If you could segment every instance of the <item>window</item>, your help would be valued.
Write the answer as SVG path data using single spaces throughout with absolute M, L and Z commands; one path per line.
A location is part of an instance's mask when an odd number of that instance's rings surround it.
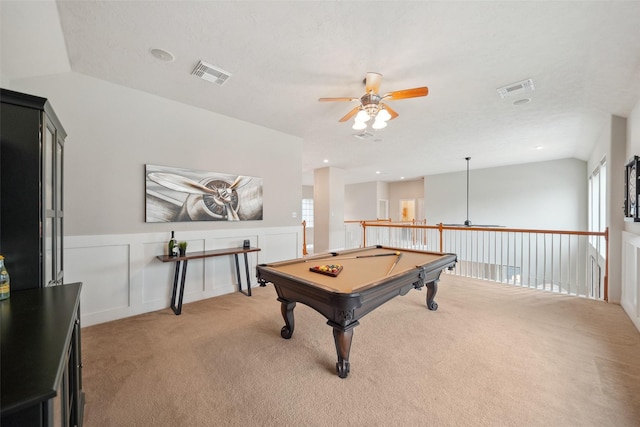
M 596 232 L 601 232 L 605 231 L 607 222 L 606 211 L 606 177 L 607 173 L 606 166 L 606 159 L 603 159 L 599 166 L 593 172 L 589 179 L 589 231 Z M 605 256 L 606 246 L 604 236 L 597 238 L 592 236 L 591 243 L 598 248 L 601 255 Z
M 302 206 L 301 210 L 302 216 L 302 220 L 306 222 L 307 227 L 314 227 L 313 216 L 314 212 L 313 199 L 302 199 Z

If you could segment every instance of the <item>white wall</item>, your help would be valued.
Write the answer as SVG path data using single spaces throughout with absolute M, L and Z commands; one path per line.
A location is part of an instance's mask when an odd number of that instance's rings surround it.
M 308 185 L 302 187 L 302 198 L 305 199 L 313 199 L 313 186 L 308 186 Z
M 389 184 L 385 182 L 377 182 L 377 200 L 379 201 L 383 200 L 387 201 L 387 208 L 389 203 Z M 388 208 L 387 210 L 387 215 L 383 212 L 376 211 L 376 218 L 385 219 L 389 218 Z
M 631 112 L 627 121 L 627 145 L 626 149 L 625 162 L 635 155 L 640 156 L 640 100 Z M 640 223 L 624 222 L 624 228 L 625 230 L 634 234 L 640 235 Z M 625 176 L 623 172 L 621 176 Z
M 621 264 L 621 295 L 620 304 L 633 322 L 638 330 L 640 330 L 640 223 L 628 222 L 624 222 L 624 229 L 620 251 Z M 638 102 L 627 119 L 627 141 L 625 155 L 625 161 L 635 155 L 640 155 L 640 102 Z M 622 186 L 624 181 L 621 181 L 618 185 Z M 619 167 L 622 171 L 623 166 Z
M 302 171 L 290 165 L 301 164 L 302 139 L 169 100 L 75 73 L 65 73 L 52 76 L 12 82 L 12 89 L 48 98 L 68 133 L 65 145 L 65 235 L 86 235 L 167 231 L 171 229 L 186 230 L 299 225 Z M 225 222 L 201 222 L 166 224 L 145 224 L 145 164 L 150 164 L 240 175 L 263 177 L 264 221 L 229 224 Z
M 10 89 L 48 98 L 66 130 L 64 203 L 65 213 L 65 282 L 81 281 L 84 285 L 81 298 L 83 326 L 168 307 L 173 276 L 173 265 L 160 263 L 155 257 L 164 253 L 170 230 L 175 230 L 178 240 L 188 240 L 190 251 L 241 246 L 243 240 L 248 238 L 263 251 L 252 255 L 252 278 L 256 263 L 299 257 L 302 253 L 302 228 L 300 224 L 301 169 L 290 165 L 301 165 L 302 139 L 83 75 L 69 72 L 49 76 L 11 81 Z M 151 164 L 241 175 L 263 177 L 263 221 L 145 223 L 145 164 Z M 230 257 L 189 262 L 186 302 L 234 291 L 236 280 Z
M 369 182 L 367 183 L 352 184 L 345 186 L 344 208 L 344 221 L 365 220 L 375 220 L 377 217 L 378 182 Z
M 337 168 L 327 167 L 314 170 L 314 234 L 313 241 L 315 253 L 342 248 L 345 246 L 344 225 L 344 196 L 345 198 L 344 170 Z
M 487 169 L 470 169 L 469 174 L 469 218 L 474 225 L 498 225 L 515 228 L 566 230 L 587 230 L 587 180 L 586 163 L 576 159 L 559 160 Z M 447 223 L 454 224 L 462 224 L 467 219 L 466 186 L 466 171 L 453 173 L 425 176 L 424 187 L 424 200 L 426 217 L 429 224 Z
M 393 182 L 389 184 L 389 215 L 392 221 L 400 221 L 402 217 L 400 210 L 400 201 L 404 199 L 415 199 L 416 203 L 415 220 L 422 220 L 425 218 L 419 218 L 418 199 L 423 198 L 424 188 L 424 182 L 423 178 L 418 180 L 402 181 Z

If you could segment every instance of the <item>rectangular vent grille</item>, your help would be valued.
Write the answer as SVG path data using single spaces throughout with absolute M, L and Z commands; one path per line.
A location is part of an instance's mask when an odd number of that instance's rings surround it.
M 199 77 L 205 80 L 216 84 L 222 86 L 228 79 L 232 75 L 230 73 L 207 63 L 200 61 L 194 69 L 192 75 Z
M 353 134 L 354 137 L 362 140 L 365 139 L 367 139 L 373 137 L 373 134 L 369 132 L 364 131 L 364 132 Z
M 535 90 L 534 84 L 532 79 L 528 79 L 520 82 L 517 82 L 497 89 L 498 93 L 503 99 L 508 96 L 525 92 L 529 92 Z

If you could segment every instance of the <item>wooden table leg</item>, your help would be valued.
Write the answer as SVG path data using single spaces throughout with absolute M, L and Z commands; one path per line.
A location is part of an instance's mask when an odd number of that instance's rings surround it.
M 437 310 L 438 306 L 437 302 L 434 301 L 435 296 L 437 292 L 438 287 L 437 286 L 437 281 L 425 284 L 427 288 L 426 303 L 428 309 L 433 311 Z
M 281 332 L 281 336 L 286 339 L 290 339 L 294 331 L 295 324 L 293 311 L 296 305 L 296 302 L 293 302 L 279 298 L 278 299 L 281 303 L 281 311 L 283 318 L 285 322 L 285 326 L 282 327 Z
M 356 321 L 345 327 L 331 322 L 327 323 L 333 327 L 333 334 L 338 360 L 336 364 L 336 370 L 340 378 L 345 378 L 348 376 L 350 369 L 349 357 L 353 334 L 353 328 L 360 323 Z

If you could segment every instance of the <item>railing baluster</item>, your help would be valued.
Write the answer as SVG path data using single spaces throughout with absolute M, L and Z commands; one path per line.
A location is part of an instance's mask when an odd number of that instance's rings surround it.
M 353 226 L 345 227 L 345 247 L 359 247 L 358 241 L 362 241 L 362 246 L 380 244 L 402 248 L 413 248 L 458 254 L 458 263 L 451 274 L 476 278 L 560 293 L 607 300 L 608 246 L 607 229 L 603 232 L 585 232 L 446 226 L 442 224 L 430 226 L 420 221 L 398 224 L 390 221 L 361 221 L 357 224 L 363 228 L 357 231 Z M 603 241 L 606 246 L 605 255 L 601 255 Z

